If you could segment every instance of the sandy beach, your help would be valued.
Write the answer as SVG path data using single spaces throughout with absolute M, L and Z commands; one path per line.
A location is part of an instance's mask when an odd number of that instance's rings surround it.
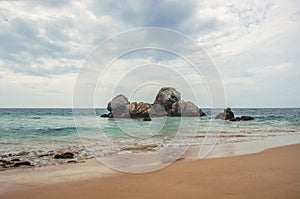
M 186 161 L 178 161 L 174 164 L 161 170 L 149 173 L 141 174 L 131 174 L 121 173 L 107 169 L 103 171 L 94 160 L 90 161 L 88 167 L 86 167 L 87 163 L 70 166 L 66 165 L 56 168 L 55 172 L 49 168 L 38 171 L 41 177 L 37 173 L 33 176 L 42 181 L 45 183 L 33 184 L 16 184 L 16 190 L 2 193 L 1 198 L 32 198 L 50 198 L 70 198 L 74 199 L 79 198 L 173 198 L 300 198 L 300 144 L 281 147 L 269 149 L 258 153 L 239 156 Z M 8 174 L 24 174 L 25 170 L 16 169 L 18 170 L 4 171 L 1 176 L 6 172 L 12 172 Z M 45 173 L 53 173 L 50 179 L 41 178 Z M 65 180 L 59 180 L 60 175 Z M 69 175 L 69 178 L 64 178 L 64 175 Z M 93 173 L 94 168 L 99 168 Z M 59 168 L 61 172 L 57 172 Z M 30 176 L 30 172 L 26 174 Z

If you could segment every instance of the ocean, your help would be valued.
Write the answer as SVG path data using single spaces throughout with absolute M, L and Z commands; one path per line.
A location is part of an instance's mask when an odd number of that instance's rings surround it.
M 100 114 L 107 113 L 107 109 L 95 109 L 95 115 L 83 115 L 79 123 L 74 121 L 73 113 L 73 109 L 53 109 L 43 108 L 39 109 L 23 108 L 2 108 L 0 111 L 0 160 L 8 160 L 17 159 L 29 161 L 35 167 L 64 164 L 71 162 L 82 162 L 95 156 L 113 156 L 118 154 L 146 152 L 150 153 L 154 151 L 158 151 L 171 144 L 178 147 L 187 146 L 199 146 L 204 143 L 206 135 L 215 135 L 215 140 L 217 145 L 222 144 L 240 142 L 248 142 L 265 139 L 271 136 L 276 136 L 300 134 L 300 108 L 231 108 L 236 116 L 248 115 L 256 118 L 251 121 L 246 121 L 232 122 L 213 119 L 215 115 L 211 113 L 222 112 L 222 109 L 215 110 L 207 109 L 202 109 L 208 116 L 185 118 L 178 117 L 156 118 L 149 122 L 142 121 L 141 119 L 120 119 L 116 120 L 108 118 L 101 118 Z M 55 159 L 54 155 L 63 153 L 70 152 L 75 154 L 74 159 Z M 96 120 L 97 124 L 89 125 Z

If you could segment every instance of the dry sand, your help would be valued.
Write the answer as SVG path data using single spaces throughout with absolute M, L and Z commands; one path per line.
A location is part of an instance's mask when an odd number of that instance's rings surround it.
M 143 174 L 128 174 L 122 173 L 105 177 L 92 177 L 84 179 L 80 181 L 63 182 L 45 185 L 35 186 L 5 194 L 0 196 L 0 198 L 45 199 L 61 198 L 68 199 L 77 199 L 88 198 L 86 199 L 101 198 L 107 199 L 112 198 L 132 199 L 139 198 L 183 198 L 187 199 L 194 198 L 286 198 L 300 198 L 300 144 L 271 149 L 255 154 L 231 157 L 188 161 L 179 161 L 172 165 L 164 169 L 154 172 Z

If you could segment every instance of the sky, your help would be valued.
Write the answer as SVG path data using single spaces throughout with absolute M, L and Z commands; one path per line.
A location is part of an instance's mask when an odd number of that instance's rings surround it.
M 186 1 L 172 0 L 88 1 L 63 0 L 41 1 L 23 1 L 0 1 L 0 107 L 72 107 L 74 86 L 81 68 L 92 53 L 101 51 L 101 43 L 112 37 L 124 32 L 138 28 L 149 27 L 155 27 L 175 30 L 190 38 L 201 47 L 213 63 L 220 76 L 226 96 L 226 106 L 235 107 L 300 107 L 300 0 L 248 0 L 238 1 L 190 0 Z M 119 93 L 124 93 L 130 100 L 152 102 L 159 88 L 163 86 L 172 86 L 181 92 L 183 99 L 192 101 L 201 107 L 211 107 L 210 92 L 215 92 L 205 87 L 205 77 L 196 76 L 190 66 L 179 57 L 163 51 L 144 50 L 139 52 L 130 53 L 114 61 L 111 66 L 98 85 L 95 92 L 95 106 L 104 108 L 112 96 Z M 118 45 L 125 47 L 134 45 L 123 39 Z M 99 64 L 107 55 L 103 53 L 98 56 Z M 193 91 L 197 93 L 194 100 L 189 85 L 192 85 Z M 138 35 L 135 38 L 138 43 L 143 37 Z M 131 66 L 142 66 L 136 69 Z

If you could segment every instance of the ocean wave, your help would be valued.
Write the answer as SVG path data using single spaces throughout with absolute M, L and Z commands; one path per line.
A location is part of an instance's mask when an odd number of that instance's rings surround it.
M 159 146 L 156 144 L 152 144 L 148 145 L 138 145 L 125 147 L 120 150 L 124 151 L 155 151 L 155 147 L 156 148 Z
M 47 127 L 49 128 L 40 128 L 36 130 L 37 133 L 42 134 L 48 134 L 63 135 L 71 133 L 76 132 L 76 127 L 59 127 L 51 128 Z
M 40 119 L 42 118 L 38 116 L 35 116 L 31 117 L 31 119 Z
M 267 116 L 255 116 L 255 119 L 270 120 L 283 119 L 286 117 L 279 115 L 269 115 Z

